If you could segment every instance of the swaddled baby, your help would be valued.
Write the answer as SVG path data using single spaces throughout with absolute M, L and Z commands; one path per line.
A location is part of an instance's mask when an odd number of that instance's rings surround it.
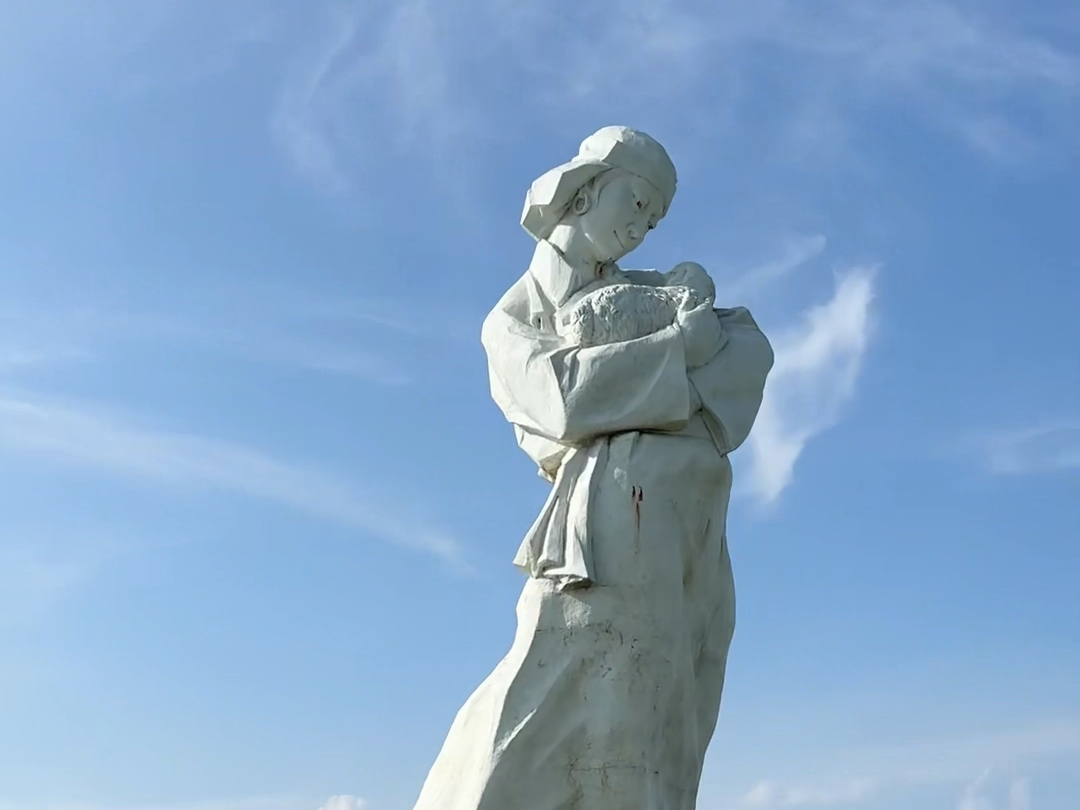
M 584 296 L 557 314 L 557 331 L 576 345 L 592 346 L 637 339 L 672 326 L 679 311 L 713 301 L 715 294 L 713 282 L 701 265 L 691 262 L 683 262 L 664 275 L 662 285 L 614 284 L 602 287 Z

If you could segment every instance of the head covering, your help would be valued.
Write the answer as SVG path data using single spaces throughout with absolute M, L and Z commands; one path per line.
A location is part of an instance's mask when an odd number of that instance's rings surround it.
M 654 139 L 643 132 L 626 127 L 610 126 L 599 130 L 582 141 L 576 158 L 545 173 L 533 183 L 527 194 L 521 220 L 522 226 L 537 240 L 548 238 L 566 211 L 578 190 L 595 177 L 608 169 L 617 168 L 625 170 L 648 181 L 663 194 L 664 202 L 661 216 L 665 215 L 676 190 L 676 170 L 665 149 Z

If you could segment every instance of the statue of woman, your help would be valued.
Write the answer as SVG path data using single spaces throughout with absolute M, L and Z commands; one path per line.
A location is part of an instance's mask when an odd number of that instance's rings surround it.
M 482 332 L 494 399 L 514 427 L 518 443 L 552 484 L 551 494 L 514 560 L 529 575 L 517 606 L 518 630 L 510 651 L 460 710 L 414 808 L 422 810 L 693 810 L 707 745 L 716 725 L 735 616 L 734 589 L 725 529 L 732 477 L 728 454 L 745 440 L 757 413 L 773 357 L 770 346 L 746 309 L 715 309 L 701 278 L 687 280 L 685 263 L 674 277 L 651 271 L 622 271 L 615 263 L 635 248 L 665 215 L 675 193 L 676 171 L 663 147 L 643 132 L 608 126 L 584 140 L 576 158 L 538 178 L 528 193 L 521 224 L 538 241 L 530 266 L 486 318 Z M 595 292 L 614 285 L 598 318 L 660 318 L 655 324 L 628 327 L 630 339 L 620 339 L 617 327 L 604 342 L 584 344 L 559 326 Z M 692 289 L 659 302 L 626 304 L 613 296 L 677 283 Z

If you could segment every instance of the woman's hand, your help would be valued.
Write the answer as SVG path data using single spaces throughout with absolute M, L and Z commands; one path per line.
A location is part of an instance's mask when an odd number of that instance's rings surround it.
M 676 323 L 683 337 L 687 368 L 692 369 L 704 365 L 712 359 L 720 348 L 721 340 L 721 326 L 710 302 L 691 307 L 687 306 L 680 309 L 676 316 Z

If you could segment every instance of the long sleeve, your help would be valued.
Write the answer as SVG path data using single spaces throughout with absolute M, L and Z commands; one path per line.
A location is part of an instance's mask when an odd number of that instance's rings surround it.
M 500 307 L 493 311 L 485 321 L 481 340 L 487 353 L 493 398 L 510 422 L 525 431 L 564 444 L 580 444 L 595 436 L 629 430 L 678 429 L 689 419 L 690 396 L 682 338 L 677 328 L 671 327 L 639 339 L 593 347 L 572 347 L 552 332 L 533 326 Z
M 710 362 L 689 372 L 689 377 L 700 397 L 707 425 L 721 452 L 728 453 L 740 446 L 749 434 L 761 404 L 765 382 L 774 360 L 772 347 L 746 308 L 715 310 L 722 326 L 724 342 L 717 354 Z

